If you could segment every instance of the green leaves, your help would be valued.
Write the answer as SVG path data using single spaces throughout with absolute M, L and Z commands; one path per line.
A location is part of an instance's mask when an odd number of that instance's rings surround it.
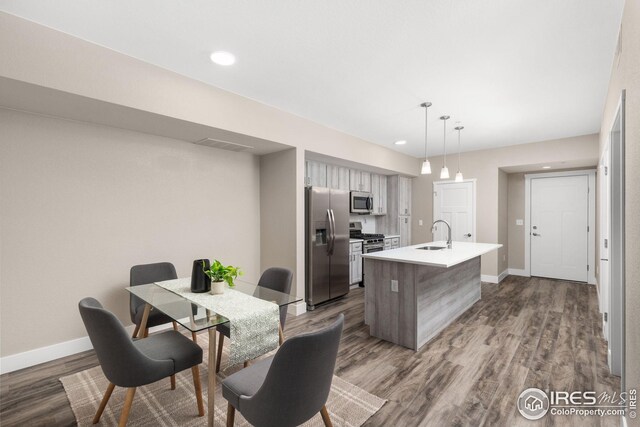
M 239 267 L 229 266 L 224 266 L 219 260 L 214 260 L 214 261 L 208 270 L 204 268 L 204 263 L 203 266 L 203 270 L 206 275 L 214 282 L 225 281 L 230 287 L 234 287 L 234 279 L 243 274 Z

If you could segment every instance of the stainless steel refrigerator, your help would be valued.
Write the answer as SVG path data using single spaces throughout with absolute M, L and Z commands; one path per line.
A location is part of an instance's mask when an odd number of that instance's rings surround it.
M 312 310 L 319 304 L 346 295 L 349 291 L 349 191 L 317 187 L 307 187 L 305 196 L 306 204 L 306 300 L 308 309 Z

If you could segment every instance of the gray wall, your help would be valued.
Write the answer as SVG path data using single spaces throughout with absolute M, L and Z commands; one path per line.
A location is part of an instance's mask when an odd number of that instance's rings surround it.
M 525 269 L 525 230 L 524 225 L 516 225 L 516 220 L 521 218 L 524 222 L 525 216 L 525 182 L 524 173 L 514 173 L 508 175 L 508 240 L 509 250 L 508 267 L 512 269 Z
M 218 257 L 225 263 L 241 266 L 249 280 L 256 280 L 260 272 L 260 183 L 259 159 L 253 155 L 212 149 L 179 141 L 107 127 L 43 117 L 0 109 L 0 263 L 0 323 L 2 327 L 2 357 L 87 335 L 77 311 L 77 301 L 86 296 L 96 297 L 128 324 L 128 294 L 123 288 L 128 285 L 130 267 L 135 264 L 163 261 L 173 262 L 180 276 L 189 276 L 193 259 Z
M 260 258 L 262 271 L 269 267 L 277 266 L 296 271 L 296 148 L 266 155 L 260 157 Z M 293 293 L 296 293 L 296 275 L 292 284 Z

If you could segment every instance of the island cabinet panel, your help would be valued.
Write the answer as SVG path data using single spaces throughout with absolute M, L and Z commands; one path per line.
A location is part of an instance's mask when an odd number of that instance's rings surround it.
M 416 335 L 415 331 L 416 313 L 416 299 L 414 281 L 415 265 L 373 260 L 365 260 L 365 276 L 367 280 L 365 288 L 365 321 L 370 327 L 370 332 L 373 336 L 411 348 L 416 349 Z M 398 292 L 392 291 L 391 280 L 398 280 Z M 375 278 L 371 281 L 373 285 L 371 287 L 369 278 Z M 379 301 L 386 301 L 381 305 Z
M 448 268 L 437 267 L 415 264 L 369 259 L 365 259 L 365 274 L 367 278 L 367 285 L 365 289 L 365 323 L 369 325 L 371 335 L 417 351 L 480 299 L 480 256 L 469 260 Z M 398 280 L 398 289 L 396 293 L 392 288 L 392 280 Z
M 417 350 L 434 337 L 468 309 L 481 298 L 480 257 L 476 257 L 468 261 L 447 269 L 427 266 L 416 266 L 417 344 Z

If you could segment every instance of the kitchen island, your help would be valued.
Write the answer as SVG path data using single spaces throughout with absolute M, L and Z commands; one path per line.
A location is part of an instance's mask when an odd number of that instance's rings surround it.
M 500 248 L 500 244 L 452 242 L 452 249 L 423 250 L 425 246 L 446 247 L 446 242 L 432 242 L 373 253 L 363 255 L 366 281 L 365 292 L 365 323 L 369 325 L 371 335 L 412 349 L 417 350 L 468 309 L 481 298 L 481 270 L 480 256 L 484 254 Z

